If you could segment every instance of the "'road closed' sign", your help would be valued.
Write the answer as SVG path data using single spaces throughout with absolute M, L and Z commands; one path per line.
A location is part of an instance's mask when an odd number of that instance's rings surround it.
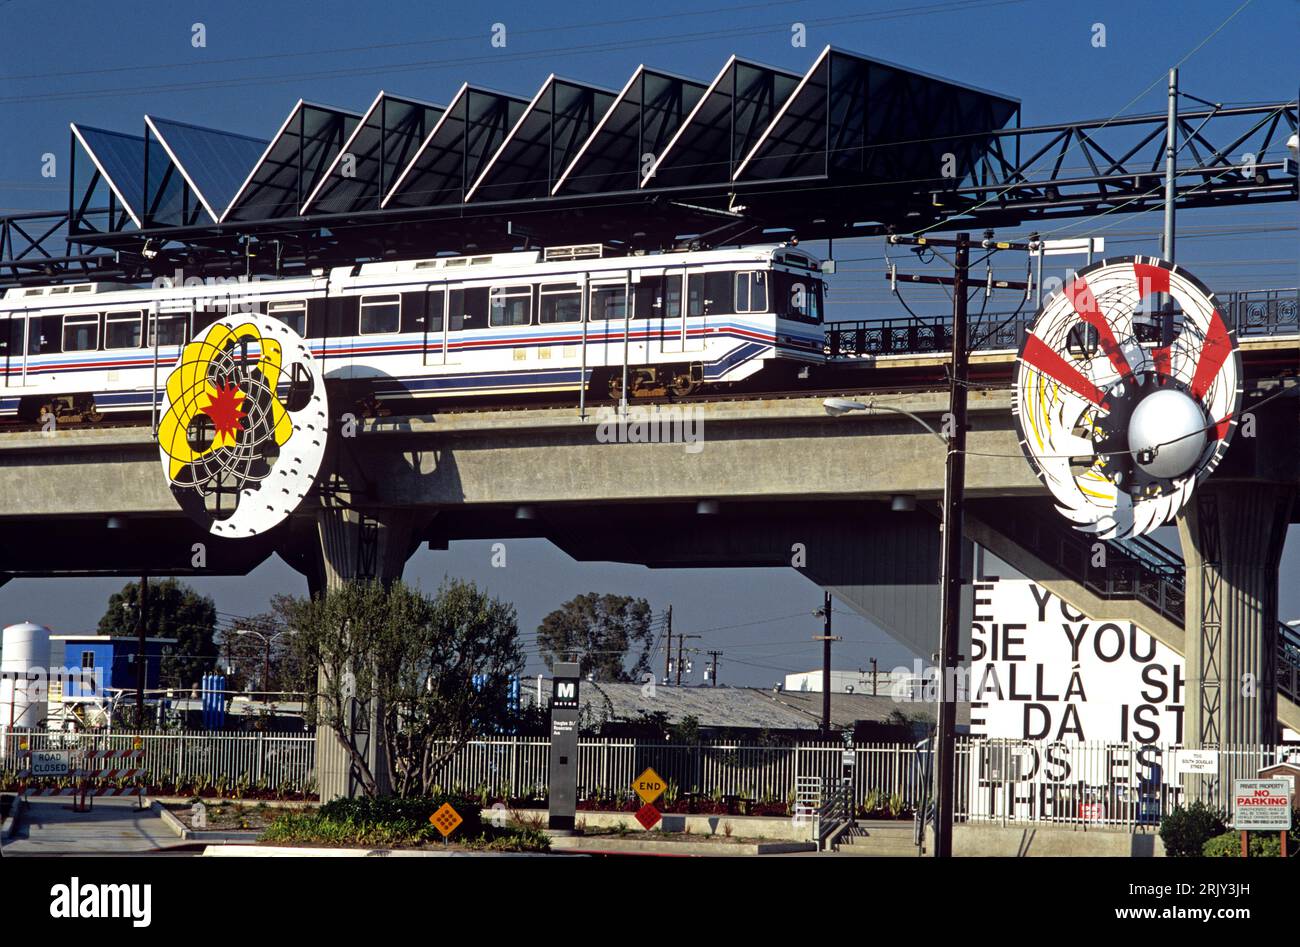
M 1234 780 L 1233 828 L 1237 830 L 1285 831 L 1291 829 L 1291 783 L 1289 779 Z
M 32 760 L 31 771 L 33 776 L 63 776 L 68 775 L 70 768 L 70 751 L 45 751 L 32 751 Z

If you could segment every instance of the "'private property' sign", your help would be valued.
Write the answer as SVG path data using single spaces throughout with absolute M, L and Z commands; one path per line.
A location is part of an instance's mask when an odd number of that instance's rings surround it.
M 1233 828 L 1237 830 L 1286 831 L 1291 828 L 1291 783 L 1288 779 L 1234 780 Z

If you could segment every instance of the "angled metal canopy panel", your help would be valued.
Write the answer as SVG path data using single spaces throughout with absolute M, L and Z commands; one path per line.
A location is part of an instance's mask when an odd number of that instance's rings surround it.
M 791 73 L 739 59 L 733 54 L 662 153 L 658 154 L 650 170 L 641 180 L 641 187 L 672 188 L 711 186 L 730 181 L 737 167 L 799 83 L 800 77 Z
M 465 200 L 496 201 L 525 200 L 547 197 L 563 169 L 567 167 L 616 98 L 612 91 L 552 76 L 547 80 L 465 195 Z
M 145 137 L 73 124 L 70 127 L 74 138 L 137 227 L 142 226 L 144 201 L 145 157 Z
M 220 218 L 221 222 L 261 220 L 297 216 L 300 208 L 316 182 L 331 164 L 362 118 L 358 113 L 316 105 L 299 100 Z
M 961 178 L 985 151 L 990 133 L 1001 128 L 1018 113 L 1019 103 L 1011 99 L 827 47 L 746 155 L 733 177 L 736 181 L 814 178 L 879 182 L 914 182 L 918 171 L 930 168 L 935 178 L 941 178 L 945 154 L 954 155 L 956 178 Z
M 378 209 L 383 197 L 426 136 L 446 110 L 442 106 L 380 92 L 302 206 L 301 213 L 352 213 Z
M 160 225 L 187 225 L 198 208 L 189 206 L 190 197 L 195 198 L 212 222 L 216 222 L 267 145 L 264 140 L 146 115 L 147 144 L 146 221 Z
M 643 64 L 636 71 L 555 183 L 551 194 L 589 194 L 636 190 L 646 169 L 645 160 L 661 154 L 705 92 L 706 84 L 647 68 Z
M 384 199 L 383 207 L 429 207 L 462 203 L 469 187 L 481 174 L 489 160 L 525 111 L 529 103 L 520 98 L 468 85 L 463 85 Z

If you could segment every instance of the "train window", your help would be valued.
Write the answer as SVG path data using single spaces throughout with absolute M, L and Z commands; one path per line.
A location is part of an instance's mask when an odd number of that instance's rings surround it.
M 735 312 L 745 312 L 764 313 L 768 311 L 767 274 L 763 272 L 745 272 L 736 274 L 735 283 Z
M 443 331 L 445 296 L 444 290 L 433 290 L 428 293 L 428 320 L 427 331 L 431 333 L 439 333 Z
M 543 324 L 577 322 L 581 320 L 581 287 L 576 284 L 554 284 L 540 286 L 539 322 Z
M 490 303 L 489 322 L 491 327 L 526 325 L 531 324 L 531 312 L 532 290 L 531 285 L 492 286 L 489 296 Z
M 291 328 L 300 336 L 306 337 L 307 313 L 305 300 L 270 302 L 267 308 L 268 316 L 283 323 Z
M 590 320 L 603 320 L 624 319 L 626 314 L 626 289 L 624 284 L 620 283 L 611 285 L 593 286 L 591 290 Z
M 21 357 L 22 353 L 25 324 L 25 320 L 15 316 L 6 319 L 3 324 L 3 332 L 0 336 L 0 346 L 6 356 Z
M 637 319 L 670 316 L 680 316 L 680 298 L 681 280 L 679 275 L 670 277 L 652 276 L 645 276 L 634 286 L 633 317 Z
M 30 321 L 27 342 L 27 351 L 28 355 L 55 353 L 60 351 L 62 317 L 55 315 L 51 316 L 32 317 Z
M 727 313 L 733 311 L 733 274 L 727 272 L 691 273 L 688 278 L 688 316 L 697 316 L 707 314 Z
M 451 289 L 448 311 L 448 331 L 458 331 L 465 329 L 474 329 L 483 327 L 486 321 L 488 312 L 488 290 L 485 286 Z
M 149 321 L 149 335 L 146 345 L 151 348 L 156 345 L 160 347 L 182 345 L 187 341 L 188 315 L 181 313 L 163 313 L 155 317 L 151 317 Z M 155 343 L 155 333 L 157 338 Z
M 360 334 L 390 333 L 398 331 L 400 323 L 400 295 L 385 295 L 362 297 L 360 305 Z
M 142 311 L 112 312 L 105 315 L 104 343 L 105 349 L 123 349 L 140 347 L 142 335 Z
M 98 314 L 87 316 L 65 316 L 63 324 L 63 352 L 84 351 L 98 350 L 99 318 Z

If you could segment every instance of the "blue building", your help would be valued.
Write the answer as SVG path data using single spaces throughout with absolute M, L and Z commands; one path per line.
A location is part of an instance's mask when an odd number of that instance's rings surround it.
M 70 703 L 102 702 L 115 691 L 134 691 L 138 685 L 137 660 L 140 642 L 133 636 L 83 635 L 50 635 L 51 666 L 98 673 L 93 679 L 89 675 L 83 680 L 72 679 L 62 686 L 52 682 L 50 699 Z M 162 658 L 174 648 L 177 638 L 147 637 L 145 643 L 145 691 L 160 688 Z

